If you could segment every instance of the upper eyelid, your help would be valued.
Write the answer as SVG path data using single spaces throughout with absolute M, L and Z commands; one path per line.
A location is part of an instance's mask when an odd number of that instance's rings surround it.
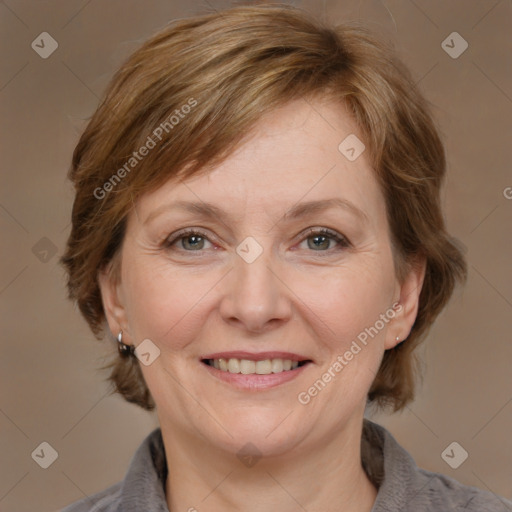
M 206 231 L 199 228 L 195 228 L 191 227 L 192 228 L 185 228 L 169 235 L 165 236 L 162 242 L 162 244 L 166 245 L 170 245 L 175 243 L 181 239 L 187 236 L 191 236 L 195 234 L 200 236 L 206 239 L 212 243 L 211 237 Z
M 329 238 L 333 239 L 339 244 L 347 248 L 352 246 L 351 242 L 344 234 L 330 228 L 308 228 L 305 233 L 302 234 L 300 240 L 302 242 L 310 236 L 317 235 L 331 237 Z
M 299 236 L 304 236 L 312 234 L 321 234 L 329 236 L 337 236 L 344 239 L 347 239 L 346 236 L 336 230 L 332 229 L 333 228 L 319 227 L 313 227 L 311 228 L 306 228 L 306 230 L 302 232 L 303 233 Z

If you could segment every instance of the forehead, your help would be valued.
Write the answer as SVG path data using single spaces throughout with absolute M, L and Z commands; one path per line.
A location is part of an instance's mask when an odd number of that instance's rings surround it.
M 208 173 L 190 177 L 178 182 L 172 179 L 155 191 L 143 196 L 136 205 L 139 218 L 146 218 L 153 210 L 174 200 L 214 203 L 225 210 L 282 214 L 290 207 L 302 201 L 316 201 L 336 197 L 346 199 L 371 216 L 383 214 L 384 201 L 364 149 L 357 159 L 348 159 L 362 150 L 362 137 L 355 123 L 342 103 L 320 98 L 315 100 L 295 100 L 266 114 L 253 129 L 240 147 Z M 347 146 L 355 149 L 347 153 Z

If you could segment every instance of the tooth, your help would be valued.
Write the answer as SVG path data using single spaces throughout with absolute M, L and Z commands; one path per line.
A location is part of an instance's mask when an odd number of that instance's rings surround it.
M 221 358 L 209 360 L 209 362 L 213 367 L 222 371 L 229 371 L 230 373 L 255 374 L 253 373 L 264 375 L 274 373 L 279 373 L 283 371 L 288 371 L 296 368 L 299 366 L 299 362 L 288 359 L 271 359 L 257 361 L 233 358 L 229 359 Z
M 230 358 L 228 362 L 228 369 L 230 373 L 240 373 L 240 359 Z
M 243 359 L 241 360 L 240 361 L 240 370 L 242 374 L 254 374 L 255 372 L 256 365 L 255 361 L 247 360 Z
M 272 362 L 272 372 L 274 373 L 278 373 L 283 371 L 283 363 L 282 359 L 273 359 Z
M 256 373 L 259 374 L 270 374 L 272 371 L 272 367 L 271 360 L 267 359 L 268 360 L 258 361 L 256 363 Z

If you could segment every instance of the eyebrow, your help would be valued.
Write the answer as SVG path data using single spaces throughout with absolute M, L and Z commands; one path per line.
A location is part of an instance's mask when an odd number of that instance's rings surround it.
M 312 214 L 319 213 L 334 208 L 339 208 L 351 213 L 367 224 L 368 218 L 364 211 L 355 206 L 352 202 L 346 199 L 337 198 L 328 199 L 304 202 L 296 204 L 283 215 L 282 219 L 289 220 L 302 218 Z M 204 202 L 177 201 L 172 203 L 163 205 L 152 211 L 144 221 L 144 225 L 148 223 L 156 217 L 167 211 L 180 210 L 201 216 L 207 218 L 215 218 L 219 219 L 223 222 L 227 222 L 229 218 L 229 214 L 222 209 L 210 203 Z
M 143 224 L 146 224 L 161 214 L 167 211 L 180 210 L 201 216 L 207 218 L 209 217 L 214 218 L 226 219 L 228 215 L 220 208 L 210 203 L 202 202 L 177 201 L 172 203 L 162 205 L 151 212 L 145 220 Z
M 322 212 L 329 209 L 338 208 L 348 211 L 358 217 L 364 222 L 368 222 L 368 218 L 364 211 L 355 206 L 352 202 L 346 199 L 337 198 L 328 199 L 315 201 L 311 201 L 297 204 L 290 209 L 283 217 L 285 219 L 292 219 L 299 218 L 316 213 Z

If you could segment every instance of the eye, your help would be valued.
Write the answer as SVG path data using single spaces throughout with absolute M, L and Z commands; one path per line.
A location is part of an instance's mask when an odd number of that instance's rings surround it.
M 341 248 L 348 248 L 350 245 L 349 241 L 343 236 L 336 232 L 325 228 L 320 229 L 312 228 L 307 232 L 307 236 L 301 243 L 307 242 L 307 248 L 317 252 L 326 252 L 336 247 L 337 244 Z
M 165 240 L 163 244 L 165 248 L 170 249 L 177 244 L 177 250 L 182 250 L 190 252 L 201 251 L 201 250 L 211 248 L 206 244 L 211 244 L 206 234 L 196 229 L 189 229 L 171 236 Z

